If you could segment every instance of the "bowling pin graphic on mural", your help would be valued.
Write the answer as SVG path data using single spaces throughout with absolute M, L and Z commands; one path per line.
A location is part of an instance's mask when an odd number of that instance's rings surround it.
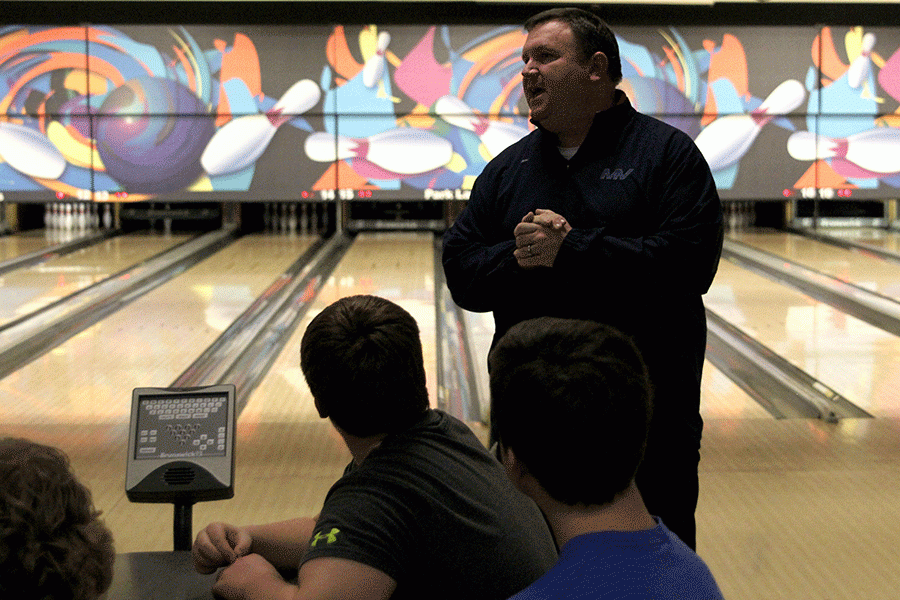
M 444 166 L 452 159 L 453 147 L 449 141 L 428 131 L 414 128 L 396 128 L 366 138 L 360 139 L 320 132 L 310 134 L 305 143 L 305 152 L 311 160 L 319 162 L 332 162 L 336 160 L 363 159 L 387 171 L 400 175 L 412 175 L 424 173 Z
M 775 117 L 789 113 L 798 107 L 805 100 L 806 90 L 798 80 L 787 80 L 775 88 L 757 109 L 748 114 L 736 114 L 719 117 L 702 130 L 695 141 L 713 171 L 726 168 L 738 162 L 747 153 L 765 124 Z
M 457 96 L 445 95 L 437 100 L 434 107 L 435 112 L 447 122 L 473 132 L 478 135 L 491 157 L 496 156 L 506 148 L 529 133 L 528 129 L 506 122 L 492 120 L 478 113 Z
M 382 32 L 378 35 L 377 42 L 376 51 L 365 63 L 363 69 L 363 84 L 368 88 L 373 88 L 380 82 L 384 75 L 386 68 L 386 62 L 385 53 L 392 37 L 386 32 Z
M 876 36 L 872 33 L 866 33 L 862 39 L 860 53 L 852 62 L 847 72 L 847 82 L 850 87 L 856 89 L 862 86 L 863 82 L 867 79 L 871 71 L 871 53 L 874 47 L 876 40 Z
M 62 175 L 67 163 L 64 156 L 48 137 L 39 131 L 25 126 L 11 123 L 1 122 L 0 127 L 0 158 L 11 167 L 28 176 L 40 179 L 57 179 Z
M 280 126 L 294 117 L 307 111 L 319 102 L 321 95 L 320 87 L 310 80 L 301 80 L 291 86 L 272 108 L 264 113 L 239 117 L 234 119 L 215 132 L 201 156 L 201 165 L 208 174 L 212 176 L 238 171 L 252 165 L 265 151 Z
M 900 129 L 885 127 L 879 127 L 843 138 L 830 138 L 807 131 L 793 133 L 788 139 L 787 146 L 788 153 L 797 160 L 804 161 L 835 159 L 844 160 L 875 175 L 882 175 L 900 173 Z

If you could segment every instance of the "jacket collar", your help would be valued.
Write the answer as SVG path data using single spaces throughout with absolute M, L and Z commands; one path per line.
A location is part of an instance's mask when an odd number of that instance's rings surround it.
M 625 93 L 616 89 L 615 104 L 609 109 L 596 113 L 587 136 L 572 161 L 578 160 L 588 156 L 610 154 L 617 146 L 622 132 L 627 124 L 636 112 Z M 564 160 L 558 150 L 558 140 L 556 135 L 537 125 L 538 135 L 537 141 L 546 158 Z

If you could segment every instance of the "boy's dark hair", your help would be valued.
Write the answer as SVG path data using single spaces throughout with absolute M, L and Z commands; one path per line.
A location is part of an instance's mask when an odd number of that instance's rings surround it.
M 651 386 L 645 364 L 631 340 L 613 328 L 599 323 L 546 317 L 518 323 L 503 336 L 490 355 L 491 423 L 493 434 L 502 447 L 509 448 L 554 499 L 569 505 L 582 504 L 597 505 L 609 503 L 630 484 L 643 457 L 651 413 Z
M 571 7 L 550 9 L 534 15 L 525 22 L 524 29 L 529 32 L 538 25 L 551 21 L 560 21 L 566 23 L 571 29 L 577 42 L 581 49 L 585 60 L 591 57 L 595 52 L 602 52 L 606 55 L 608 62 L 608 74 L 614 84 L 620 83 L 622 79 L 622 71 L 620 54 L 618 45 L 615 35 L 606 23 L 596 15 L 583 9 Z
M 429 407 L 422 349 L 417 323 L 409 313 L 399 306 L 383 298 L 362 295 L 343 298 L 324 309 L 308 326 L 301 343 L 301 367 L 322 417 L 331 419 L 338 427 L 355 436 L 364 437 L 402 430 L 414 423 Z
M 52 600 L 63 598 L 74 600 L 94 600 L 100 597 L 111 585 L 115 555 L 111 534 L 99 517 L 100 513 L 94 508 L 89 490 L 77 480 L 71 470 L 68 458 L 61 450 L 22 439 L 4 438 L 0 440 L 0 597 L 27 600 Z

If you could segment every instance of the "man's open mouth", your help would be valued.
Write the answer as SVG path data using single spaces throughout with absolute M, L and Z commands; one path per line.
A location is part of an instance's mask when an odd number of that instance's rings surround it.
M 537 86 L 529 86 L 526 90 L 526 99 L 531 100 L 535 98 L 546 91 L 545 88 Z

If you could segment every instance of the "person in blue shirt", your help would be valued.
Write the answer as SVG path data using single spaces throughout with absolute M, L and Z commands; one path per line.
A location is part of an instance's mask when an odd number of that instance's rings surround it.
M 711 572 L 702 559 L 647 510 L 634 479 L 646 448 L 648 428 L 652 414 L 652 390 L 646 366 L 631 339 L 612 327 L 592 321 L 543 317 L 518 323 L 501 338 L 490 355 L 491 422 L 497 440 L 499 456 L 513 484 L 537 504 L 550 525 L 561 554 L 558 562 L 531 586 L 511 597 L 517 600 L 564 598 L 635 600 L 716 600 L 723 597 Z

